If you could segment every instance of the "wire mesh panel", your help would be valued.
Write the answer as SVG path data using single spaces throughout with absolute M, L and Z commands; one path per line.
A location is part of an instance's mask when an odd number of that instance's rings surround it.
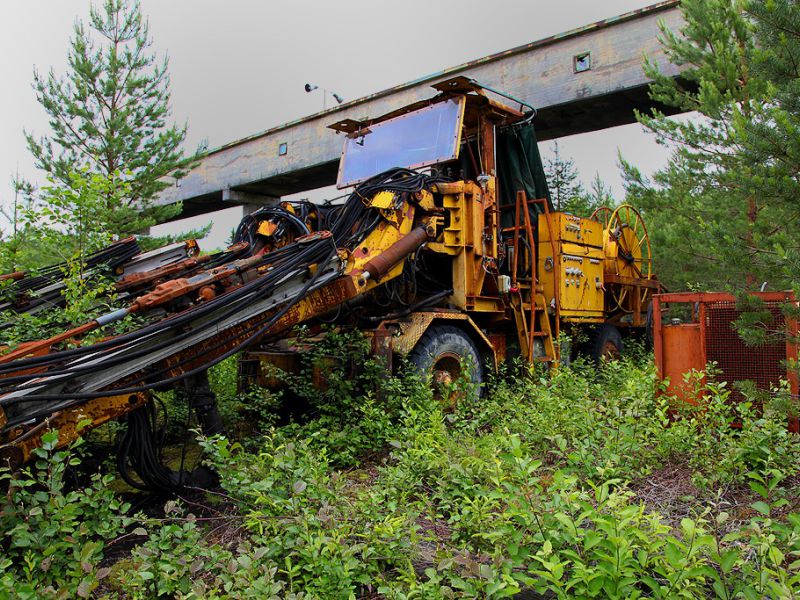
M 765 342 L 756 346 L 747 346 L 733 326 L 743 312 L 737 308 L 734 300 L 724 300 L 705 303 L 704 337 L 707 362 L 715 362 L 720 372 L 718 378 L 723 381 L 727 381 L 735 399 L 741 399 L 741 395 L 737 390 L 736 382 L 751 381 L 760 389 L 767 391 L 778 385 L 781 379 L 786 379 L 787 339 L 786 321 L 779 302 L 765 302 L 763 308 L 765 318 L 761 324 L 767 332 Z
M 783 380 L 788 380 L 791 398 L 798 399 L 798 376 L 795 365 L 798 358 L 798 324 L 794 315 L 799 305 L 793 292 L 763 292 L 750 294 L 757 303 L 737 306 L 736 298 L 732 294 L 711 292 L 687 292 L 656 294 L 653 300 L 653 331 L 656 365 L 659 378 L 666 382 L 666 391 L 676 398 L 694 404 L 700 400 L 691 386 L 684 385 L 684 376 L 691 371 L 704 371 L 708 363 L 716 363 L 716 380 L 727 382 L 732 401 L 742 401 L 748 388 L 763 391 L 755 397 L 757 404 L 766 399 L 768 393 Z M 752 346 L 743 341 L 736 329 L 735 323 L 748 310 L 745 305 L 750 305 L 750 312 L 741 320 L 760 328 L 766 334 L 758 345 Z M 788 412 L 790 432 L 800 433 L 800 422 L 797 417 L 797 405 Z M 783 312 L 786 307 L 794 307 L 787 313 Z

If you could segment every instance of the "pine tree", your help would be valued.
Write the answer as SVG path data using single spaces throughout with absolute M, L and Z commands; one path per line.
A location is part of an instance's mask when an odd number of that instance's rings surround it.
M 28 145 L 38 167 L 47 172 L 52 186 L 61 186 L 77 194 L 74 185 L 87 177 L 100 176 L 107 179 L 106 212 L 119 235 L 133 233 L 178 214 L 181 206 L 154 206 L 151 200 L 173 180 L 184 176 L 196 157 L 184 157 L 181 147 L 186 135 L 186 127 L 167 123 L 170 113 L 170 96 L 166 57 L 159 60 L 151 50 L 152 43 L 146 20 L 142 17 L 138 1 L 106 0 L 101 9 L 90 8 L 89 29 L 80 21 L 76 22 L 68 59 L 69 68 L 65 77 L 59 77 L 51 70 L 46 77 L 34 71 L 34 87 L 38 100 L 47 112 L 52 133 L 38 138 L 26 131 Z M 123 180 L 127 194 L 123 199 L 115 191 Z
M 556 211 L 564 212 L 583 217 L 590 217 L 595 209 L 601 206 L 613 206 L 614 202 L 609 190 L 597 172 L 590 188 L 587 192 L 580 180 L 580 175 L 573 158 L 562 156 L 557 140 L 552 146 L 552 157 L 545 161 L 544 167 L 553 205 Z
M 603 206 L 613 208 L 616 204 L 610 188 L 601 177 L 597 171 L 591 183 L 589 192 L 584 193 L 581 199 L 583 210 L 582 216 L 589 216 L 598 208 Z
M 570 212 L 576 214 L 584 208 L 581 199 L 585 196 L 585 191 L 581 182 L 579 173 L 573 159 L 569 157 L 563 157 L 557 141 L 554 141 L 552 149 L 552 156 L 546 160 L 544 167 L 553 205 L 556 211 Z
M 651 231 L 661 239 L 653 239 L 658 270 L 671 272 L 666 280 L 669 287 L 754 288 L 766 279 L 772 287 L 783 287 L 799 280 L 798 244 L 793 229 L 800 216 L 797 175 L 800 164 L 797 69 L 800 52 L 800 7 L 788 0 L 684 0 L 681 6 L 686 22 L 682 35 L 663 29 L 663 41 L 670 60 L 685 68 L 679 81 L 660 73 L 651 63 L 646 65 L 647 74 L 655 80 L 650 92 L 653 99 L 686 111 L 697 111 L 699 118 L 667 119 L 663 114 L 639 115 L 640 121 L 657 135 L 660 142 L 676 145 L 669 165 L 648 181 L 628 164 L 626 170 L 628 197 L 647 212 Z

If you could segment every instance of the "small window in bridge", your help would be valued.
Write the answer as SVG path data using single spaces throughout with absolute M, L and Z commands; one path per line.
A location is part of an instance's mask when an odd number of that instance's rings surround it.
M 573 59 L 574 72 L 579 73 L 591 70 L 592 66 L 591 61 L 591 52 L 585 52 L 574 56 Z

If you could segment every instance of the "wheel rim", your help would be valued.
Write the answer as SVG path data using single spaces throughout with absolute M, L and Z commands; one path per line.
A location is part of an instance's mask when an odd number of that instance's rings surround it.
M 445 407 L 450 409 L 454 408 L 460 398 L 461 394 L 455 387 L 455 383 L 461 378 L 463 371 L 461 357 L 455 353 L 449 352 L 445 352 L 437 356 L 430 368 L 434 390 L 434 397 L 445 405 Z
M 607 227 L 608 233 L 608 241 L 617 246 L 609 248 L 610 252 L 607 255 L 614 260 L 614 269 L 617 275 L 644 279 L 648 280 L 652 278 L 652 262 L 649 235 L 641 215 L 633 206 L 626 204 L 618 207 L 610 216 Z
M 592 214 L 590 218 L 592 220 L 598 222 L 602 224 L 604 229 L 607 229 L 611 217 L 613 213 L 612 209 L 606 206 L 601 206 L 596 209 Z
M 607 340 L 603 345 L 601 351 L 601 357 L 602 357 L 608 360 L 618 360 L 621 355 L 619 349 L 615 343 L 611 340 Z

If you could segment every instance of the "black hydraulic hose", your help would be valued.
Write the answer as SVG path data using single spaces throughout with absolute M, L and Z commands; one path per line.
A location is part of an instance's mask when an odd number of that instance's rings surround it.
M 431 305 L 449 296 L 453 293 L 453 289 L 448 289 L 439 292 L 408 307 L 400 311 L 377 317 L 373 316 L 365 317 L 360 315 L 358 318 L 366 321 L 372 323 L 380 322 L 385 320 L 401 318 L 406 316 L 417 310 Z
M 183 338 L 214 324 L 238 308 L 238 304 L 288 276 L 294 268 L 306 268 L 310 263 L 301 259 L 317 258 L 312 243 L 309 251 L 302 249 L 298 252 L 278 250 L 265 256 L 263 263 L 273 265 L 269 273 L 238 289 L 180 314 L 134 332 L 88 347 L 55 353 L 50 356 L 20 360 L 0 368 L 0 373 L 17 371 L 39 365 L 52 365 L 71 358 L 78 358 L 90 353 L 94 356 L 124 351 L 126 345 L 133 344 L 149 335 L 175 329 L 190 320 L 198 319 L 216 309 L 219 301 L 225 303 L 227 310 L 202 327 L 164 341 L 158 345 L 159 349 L 173 344 Z M 330 227 L 335 245 L 327 256 L 326 263 L 336 256 L 336 247 L 354 247 L 380 222 L 380 216 L 363 204 L 362 198 L 383 190 L 412 193 L 419 191 L 442 179 L 403 169 L 393 169 L 358 186 L 338 212 Z M 145 385 L 92 392 L 66 392 L 58 394 L 32 394 L 0 403 L 7 404 L 30 401 L 61 400 L 73 400 L 10 419 L 7 426 L 48 415 L 88 399 L 113 395 L 132 394 L 169 385 L 201 372 L 240 351 L 264 335 L 315 284 L 323 270 L 318 269 L 295 296 L 291 298 L 254 333 L 221 355 L 196 368 L 172 377 L 156 381 L 148 381 Z M 36 379 L 64 377 L 91 369 L 109 368 L 123 361 L 129 361 L 134 353 L 151 353 L 155 349 L 151 347 L 107 358 L 94 365 L 80 365 L 24 376 L 5 378 L 0 386 L 22 379 L 29 381 L 32 386 L 47 384 L 37 383 Z M 248 330 L 227 336 L 218 346 L 246 335 L 259 325 L 253 325 Z M 276 264 L 275 255 L 284 255 L 289 264 Z M 297 244 L 291 244 L 283 248 L 294 248 Z M 146 373 L 142 377 L 152 376 Z
M 232 333 L 225 332 L 217 336 L 217 342 L 209 346 L 204 347 L 204 352 L 212 352 L 220 347 L 225 345 L 231 341 L 242 337 L 262 324 L 268 317 L 263 318 L 253 317 L 254 323 L 244 330 Z M 176 363 L 171 363 L 163 368 L 148 372 L 149 377 L 157 376 L 167 371 L 176 369 L 197 358 L 192 356 L 184 359 Z M 289 275 L 292 276 L 300 275 L 308 268 L 303 266 L 302 268 L 298 268 L 296 273 Z M 169 339 L 167 345 L 174 343 L 176 338 Z M 193 334 L 197 330 L 190 330 L 189 334 Z M 153 350 L 148 348 L 146 354 Z M 215 319 L 216 323 L 220 319 Z M 126 359 L 130 356 L 126 354 Z
M 116 352 L 117 356 L 105 360 L 104 366 L 108 367 L 140 357 L 174 344 L 204 329 L 212 327 L 238 310 L 240 304 L 244 302 L 250 302 L 251 291 L 254 295 L 262 288 L 270 286 L 278 280 L 288 276 L 288 272 L 276 270 L 250 283 L 254 284 L 255 291 L 249 289 L 245 290 L 245 286 L 228 294 L 214 299 L 220 301 L 227 300 L 227 309 L 212 320 L 205 322 L 202 329 L 189 329 L 167 339 L 158 344 L 151 345 L 132 352 L 122 352 L 125 348 L 123 343 L 107 349 L 107 353 Z M 62 369 L 56 369 L 34 375 L 25 375 L 6 377 L 0 381 L 0 391 L 10 391 L 8 384 L 31 380 L 42 376 L 55 377 L 80 374 L 80 373 L 97 369 L 97 365 L 75 365 Z M 180 314 L 185 315 L 190 312 L 191 319 L 197 319 L 205 315 L 208 311 L 201 312 L 195 308 Z M 308 257 L 300 255 L 307 262 L 313 262 L 321 253 L 312 251 Z M 168 325 L 161 328 L 157 333 L 169 329 L 174 329 L 177 325 L 168 323 L 169 318 L 158 323 Z M 19 399 L 0 399 L 0 406 L 13 403 Z M 19 369 L 21 360 L 9 364 L 17 364 L 15 371 Z M 128 342 L 132 344 L 138 342 L 141 338 L 137 338 Z M 96 350 L 98 344 L 87 348 Z M 61 353 L 55 353 L 51 356 L 58 357 Z M 211 302 L 202 306 L 208 307 Z M 249 292 L 243 295 L 243 291 Z M 304 265 L 302 269 L 308 268 Z
M 0 365 L 0 374 L 42 365 L 52 365 L 57 362 L 91 353 L 96 354 L 105 350 L 118 352 L 125 343 L 137 341 L 148 335 L 179 327 L 189 319 L 196 319 L 216 308 L 216 302 L 224 302 L 229 305 L 245 294 L 246 286 L 239 290 L 219 297 L 196 308 L 122 336 L 83 348 L 63 351 L 40 357 L 19 360 L 4 366 Z M 393 169 L 366 182 L 356 189 L 339 215 L 334 226 L 334 240 L 341 239 L 345 234 L 353 231 L 359 220 L 369 211 L 359 199 L 363 194 L 372 194 L 382 188 L 396 190 L 420 191 L 429 177 L 404 169 Z M 82 371 L 97 368 L 93 365 L 79 366 L 47 372 L 50 377 L 75 374 Z M 186 333 L 181 336 L 174 337 L 137 354 L 142 355 L 178 341 L 192 333 Z M 376 219 L 366 227 L 359 228 L 349 238 L 360 242 L 358 234 L 372 230 L 379 220 L 381 215 L 376 215 Z M 276 257 L 292 246 L 287 246 L 265 256 L 264 263 L 272 263 Z M 0 385 L 0 389 L 7 388 L 8 384 L 29 379 L 29 377 L 7 377 Z M 269 276 L 258 279 L 258 287 L 271 284 Z M 112 360 L 107 366 L 112 366 L 118 362 L 132 358 L 129 353 L 117 361 Z M 223 319 L 226 315 L 219 315 L 215 321 Z M 398 176 L 403 178 L 399 182 L 394 181 Z
M 191 319 L 196 319 L 213 310 L 219 302 L 229 304 L 250 291 L 247 285 L 235 291 L 216 298 L 206 303 L 133 332 L 90 346 L 57 352 L 45 356 L 20 359 L 6 365 L 0 365 L 0 374 L 51 364 L 87 354 L 95 354 L 107 349 L 116 351 L 127 342 L 134 342 L 148 335 L 159 333 L 164 330 L 178 328 Z M 429 182 L 439 180 L 407 169 L 392 169 L 360 185 L 351 196 L 336 220 L 332 232 L 338 247 L 343 237 L 355 228 L 359 221 L 370 211 L 360 200 L 362 196 L 371 195 L 382 189 L 409 191 L 419 191 Z M 264 256 L 263 264 L 272 264 L 283 254 L 287 253 L 296 245 L 288 245 Z M 380 219 L 380 215 L 375 215 L 373 222 L 350 235 L 349 241 L 355 238 L 357 242 L 364 234 L 373 229 Z M 80 368 L 47 372 L 51 376 L 75 374 Z M 272 284 L 269 277 L 265 276 L 256 280 L 256 287 Z M 4 379 L 0 385 L 1 390 L 5 385 L 22 379 L 10 377 Z M 185 336 L 170 339 L 166 343 L 173 343 Z M 88 365 L 85 370 L 96 368 Z M 127 354 L 125 360 L 131 357 Z
M 106 368 L 141 357 L 181 341 L 187 337 L 210 327 L 214 327 L 238 308 L 238 304 L 232 306 L 226 311 L 215 318 L 203 324 L 202 328 L 189 329 L 176 336 L 166 339 L 159 343 L 132 351 L 126 352 L 124 347 L 110 349 L 117 355 L 104 360 L 102 367 Z M 79 364 L 58 370 L 52 370 L 34 375 L 24 375 L 8 377 L 0 381 L 6 384 L 20 382 L 26 382 L 42 377 L 47 377 L 51 378 L 73 376 L 86 372 L 96 370 L 99 366 L 95 364 Z M 16 398 L 0 399 L 0 406 L 13 404 L 21 400 Z M 6 392 L 20 389 L 19 386 L 11 387 L 0 385 L 0 390 Z M 36 385 L 35 380 L 31 384 Z
M 244 217 L 237 228 L 233 239 L 234 243 L 245 242 L 249 243 L 251 247 L 255 245 L 255 236 L 259 222 L 259 217 L 266 217 L 275 220 L 277 227 L 273 235 L 280 238 L 285 232 L 285 223 L 292 225 L 298 237 L 311 233 L 304 221 L 293 214 L 288 210 L 280 206 L 278 207 L 263 207 L 251 214 Z
M 115 395 L 122 395 L 139 393 L 154 388 L 164 387 L 202 372 L 244 349 L 257 339 L 265 335 L 274 324 L 280 318 L 303 297 L 323 272 L 319 269 L 309 280 L 295 298 L 291 299 L 274 315 L 270 318 L 268 323 L 247 339 L 223 354 L 194 369 L 163 380 L 134 387 L 118 389 L 111 389 L 95 392 L 48 394 L 33 394 L 11 400 L 17 401 L 74 400 L 73 402 L 59 404 L 57 408 L 49 407 L 9 420 L 5 427 L 7 428 L 26 421 L 50 414 L 55 410 L 64 410 L 80 403 L 84 400 Z M 336 254 L 335 250 L 330 254 L 331 259 Z
M 60 351 L 43 356 L 20 359 L 5 365 L 0 365 L 0 374 L 34 367 L 58 361 L 95 353 L 108 348 L 114 348 L 129 341 L 135 341 L 144 336 L 159 332 L 164 329 L 181 327 L 186 321 L 202 316 L 215 308 L 218 304 L 226 302 L 244 295 L 252 289 L 249 285 L 256 287 L 265 283 L 266 276 L 248 283 L 234 291 L 192 308 L 132 332 L 89 346 Z M 275 254 L 285 254 L 285 247 L 264 256 L 263 264 L 270 264 Z M 0 386 L 8 380 L 4 379 L 0 381 Z
M 64 410 L 80 404 L 86 400 L 114 395 L 134 394 L 155 388 L 167 386 L 203 372 L 229 357 L 243 350 L 253 342 L 269 331 L 275 321 L 297 302 L 296 301 L 287 306 L 260 330 L 253 335 L 222 355 L 196 368 L 176 376 L 156 382 L 152 382 L 136 387 L 75 394 L 43 394 L 27 396 L 18 400 L 42 401 L 49 400 L 73 400 L 69 402 L 60 403 L 56 408 L 51 406 L 16 418 L 10 418 L 5 428 L 16 426 L 21 423 L 47 416 L 51 414 L 56 410 Z
M 84 265 L 88 269 L 103 265 L 107 266 L 112 269 L 126 262 L 142 252 L 135 238 L 126 238 L 103 248 L 87 256 L 84 261 Z M 38 290 L 57 281 L 63 280 L 65 271 L 68 267 L 68 263 L 62 262 L 44 267 L 38 271 L 36 275 L 31 277 L 25 277 L 13 283 L 9 288 L 14 293 Z
M 117 467 L 121 476 L 126 483 L 136 489 L 146 491 L 151 490 L 170 491 L 176 488 L 175 474 L 169 468 L 165 467 L 160 459 L 157 443 L 155 437 L 155 418 L 154 411 L 150 405 L 146 405 L 128 414 L 128 426 L 117 453 Z M 142 483 L 135 481 L 128 472 L 129 462 L 141 479 Z M 177 478 L 182 479 L 182 472 Z

